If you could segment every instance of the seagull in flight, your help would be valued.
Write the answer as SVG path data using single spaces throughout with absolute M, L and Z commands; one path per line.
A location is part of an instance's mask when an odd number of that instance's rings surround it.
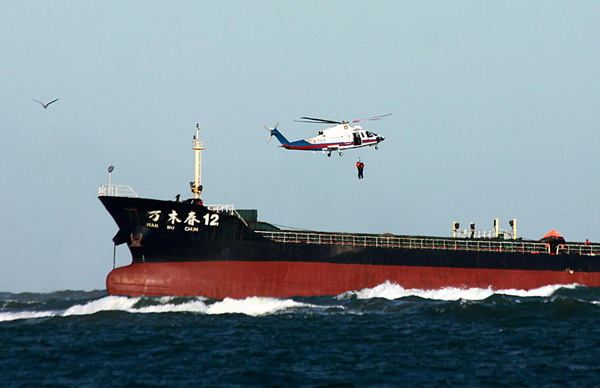
M 59 98 L 56 99 L 45 104 L 42 102 L 38 100 L 34 99 L 32 100 L 35 101 L 42 105 L 44 109 L 47 109 L 49 105 L 59 100 L 57 99 Z

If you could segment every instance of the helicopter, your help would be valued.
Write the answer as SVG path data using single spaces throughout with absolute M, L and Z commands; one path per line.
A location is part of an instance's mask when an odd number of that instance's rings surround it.
M 274 135 L 284 148 L 291 150 L 302 150 L 327 152 L 329 158 L 332 152 L 337 152 L 341 157 L 343 154 L 342 150 L 351 149 L 369 146 L 374 146 L 377 150 L 380 142 L 384 141 L 385 138 L 363 128 L 359 125 L 350 125 L 359 122 L 380 120 L 392 113 L 363 119 L 348 121 L 339 121 L 308 117 L 301 117 L 302 120 L 294 120 L 297 122 L 323 124 L 334 124 L 334 125 L 318 132 L 318 136 L 290 142 L 277 128 L 279 123 L 272 128 L 265 126 L 264 128 L 270 132 L 268 143 Z

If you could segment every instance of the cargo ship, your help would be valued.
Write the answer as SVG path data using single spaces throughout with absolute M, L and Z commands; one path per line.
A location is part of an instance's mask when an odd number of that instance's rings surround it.
M 359 233 L 342 233 L 284 229 L 258 219 L 258 210 L 237 210 L 233 205 L 206 205 L 202 201 L 201 154 L 207 145 L 199 139 L 199 125 L 191 145 L 195 154 L 194 181 L 189 184 L 194 197 L 186 200 L 162 200 L 139 198 L 129 186 L 112 185 L 109 172 L 109 184 L 100 186 L 99 199 L 116 222 L 118 230 L 113 239 L 114 245 L 127 244 L 132 257 L 131 264 L 113 269 L 107 276 L 106 283 L 108 294 L 133 296 L 148 295 L 201 296 L 218 299 L 257 296 L 280 297 L 335 295 L 348 291 L 374 287 L 387 281 L 406 288 L 437 289 L 448 287 L 468 288 L 517 289 L 527 290 L 555 284 L 578 284 L 590 287 L 600 287 L 600 244 L 585 242 L 567 242 L 557 233 L 550 233 L 541 240 L 517 239 L 516 220 L 511 221 L 512 231 L 500 232 L 495 221 L 493 233 L 479 236 L 472 224 L 470 232 L 460 234 L 458 224 L 453 222 L 453 237 L 439 237 Z

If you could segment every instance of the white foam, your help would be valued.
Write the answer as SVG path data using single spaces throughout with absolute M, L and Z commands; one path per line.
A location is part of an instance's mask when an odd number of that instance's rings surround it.
M 128 310 L 128 312 L 135 313 L 159 313 L 182 312 L 203 313 L 207 313 L 207 307 L 204 301 L 206 299 L 200 299 L 198 300 L 190 300 L 189 302 L 178 304 L 166 303 L 168 304 L 149 306 L 143 307 L 141 308 Z
M 549 285 L 541 287 L 536 289 L 526 290 L 518 290 L 514 289 L 506 290 L 499 290 L 495 293 L 514 296 L 527 297 L 547 297 L 552 295 L 558 290 L 562 288 L 570 289 L 574 289 L 581 285 L 575 283 L 574 284 L 554 285 Z
M 42 318 L 49 317 L 57 315 L 57 313 L 52 311 L 45 311 L 33 312 L 25 311 L 23 312 L 0 312 L 0 322 L 10 321 L 24 319 L 29 319 Z
M 81 315 L 90 315 L 102 311 L 130 311 L 135 304 L 139 301 L 139 298 L 130 298 L 119 296 L 109 296 L 92 301 L 82 305 L 76 305 L 72 306 L 63 312 L 60 316 Z
M 254 316 L 266 315 L 276 313 L 290 308 L 311 307 L 318 307 L 318 306 L 302 303 L 289 299 L 284 300 L 280 299 L 264 297 L 251 297 L 239 300 L 227 298 L 221 301 L 208 306 L 207 314 L 215 314 L 238 313 Z
M 525 297 L 545 297 L 550 296 L 559 289 L 564 288 L 572 289 L 578 286 L 577 284 L 563 285 L 550 285 L 541 287 L 536 289 L 526 290 L 508 289 L 510 290 L 494 290 L 491 288 L 463 288 L 447 287 L 439 289 L 430 290 L 418 289 L 406 289 L 397 284 L 388 281 L 372 288 L 368 288 L 357 291 L 352 291 L 344 293 L 338 296 L 339 299 L 346 299 L 355 295 L 359 299 L 382 298 L 392 300 L 412 296 L 420 297 L 425 299 L 455 301 L 456 300 L 483 300 L 495 294 Z
M 172 297 L 161 297 L 154 300 L 160 304 L 140 307 L 134 307 L 142 298 L 138 297 L 109 296 L 92 301 L 82 305 L 76 305 L 68 308 L 61 316 L 80 315 L 89 315 L 104 311 L 123 311 L 131 313 L 157 313 L 180 312 L 206 312 L 206 306 L 203 301 L 207 299 L 201 298 L 194 298 L 185 303 L 178 304 L 170 303 L 176 298 Z

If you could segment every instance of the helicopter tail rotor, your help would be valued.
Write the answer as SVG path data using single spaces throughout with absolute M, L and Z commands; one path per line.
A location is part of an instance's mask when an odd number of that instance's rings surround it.
M 275 126 L 273 128 L 267 127 L 269 126 L 264 126 L 265 129 L 270 133 L 268 138 L 267 141 L 268 144 L 273 136 L 273 132 L 275 129 L 276 131 L 279 124 L 279 122 L 277 122 Z

